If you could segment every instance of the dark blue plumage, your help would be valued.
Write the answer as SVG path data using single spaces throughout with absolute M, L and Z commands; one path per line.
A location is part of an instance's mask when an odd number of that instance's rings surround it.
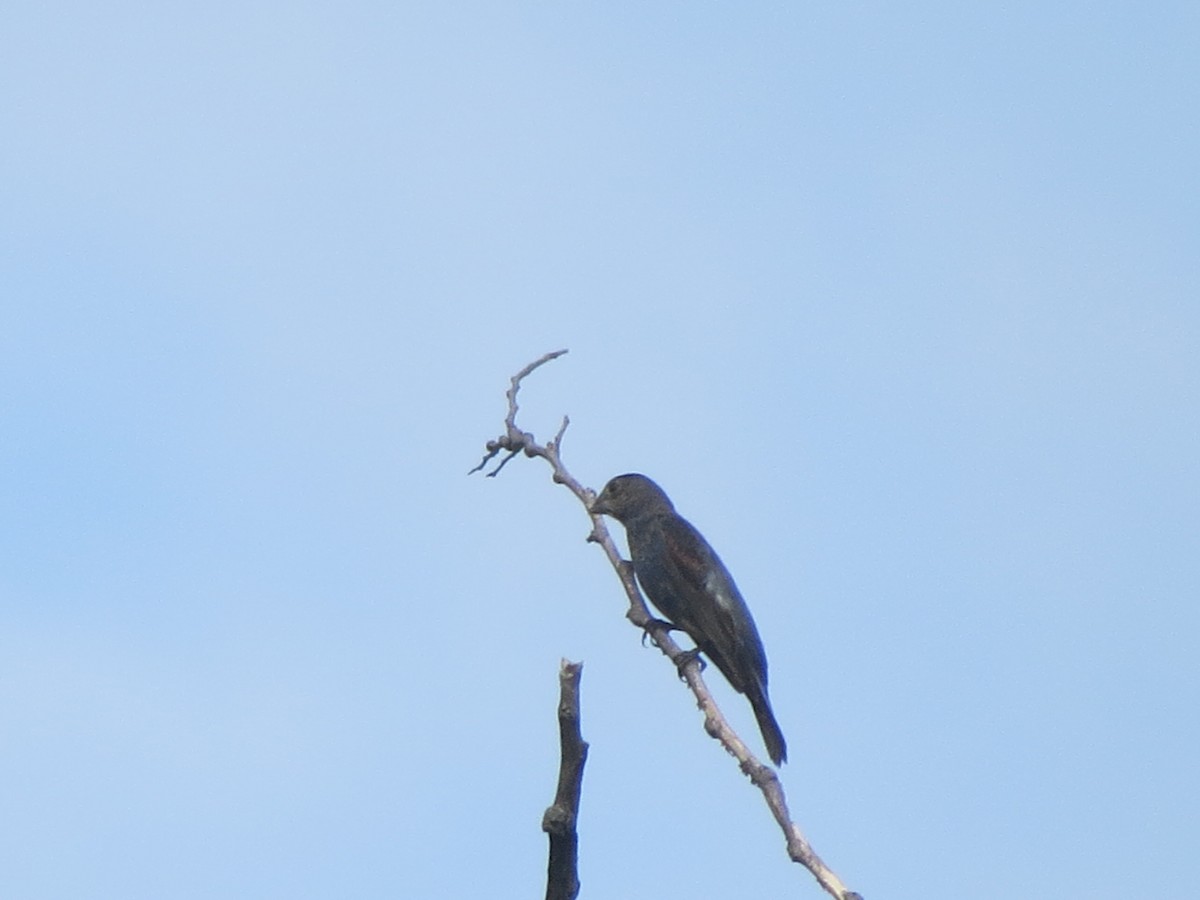
M 771 759 L 778 765 L 786 760 L 786 743 L 769 703 L 767 688 L 767 660 L 754 620 L 732 577 L 708 542 L 689 522 L 677 514 L 669 498 L 656 483 L 641 474 L 626 474 L 611 479 L 591 507 L 594 513 L 611 515 L 625 526 L 634 569 L 640 585 L 653 605 L 675 626 L 689 634 L 701 652 L 708 656 L 737 691 L 746 695 L 754 711 Z

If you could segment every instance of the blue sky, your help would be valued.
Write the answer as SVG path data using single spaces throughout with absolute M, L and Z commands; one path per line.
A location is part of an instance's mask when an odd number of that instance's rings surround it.
M 465 476 L 501 425 L 508 376 L 546 350 L 571 350 L 526 383 L 522 421 L 545 440 L 567 412 L 566 463 L 593 488 L 625 470 L 651 474 L 719 550 L 755 613 L 771 663 L 772 698 L 792 752 L 782 774 L 795 815 L 820 853 L 864 898 L 1123 898 L 1194 881 L 1200 733 L 1200 286 L 1197 188 L 1200 14 L 1194 4 L 271 4 L 15 4 L 0 10 L 0 659 L 0 894 L 17 898 L 527 897 L 542 890 L 546 843 L 538 824 L 555 786 L 557 661 L 583 660 L 584 733 L 591 743 L 581 822 L 583 897 L 824 896 L 785 853 L 763 804 L 712 740 L 665 660 L 640 644 L 582 510 L 537 461 L 515 460 L 497 480 Z M 713 672 L 709 680 L 734 723 L 759 747 L 749 709 Z

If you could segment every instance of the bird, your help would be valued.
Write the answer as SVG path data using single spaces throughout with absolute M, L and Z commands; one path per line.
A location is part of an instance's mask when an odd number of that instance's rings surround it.
M 693 640 L 698 651 L 709 657 L 736 691 L 748 697 L 771 759 L 778 767 L 787 759 L 787 746 L 768 697 L 768 662 L 755 622 L 730 573 L 703 535 L 676 511 L 673 503 L 657 483 L 642 474 L 632 473 L 612 477 L 590 506 L 592 514 L 613 516 L 625 527 L 634 572 L 644 592 L 673 628 L 684 630 Z

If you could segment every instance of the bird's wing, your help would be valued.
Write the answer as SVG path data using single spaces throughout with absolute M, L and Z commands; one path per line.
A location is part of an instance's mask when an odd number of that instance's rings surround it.
M 687 631 L 739 692 L 747 691 L 746 680 L 755 676 L 746 671 L 745 662 L 750 661 L 754 670 L 766 676 L 766 661 L 753 619 L 730 574 L 704 537 L 685 519 L 673 514 L 663 520 L 664 566 L 682 596 L 676 598 L 682 610 L 676 623 Z

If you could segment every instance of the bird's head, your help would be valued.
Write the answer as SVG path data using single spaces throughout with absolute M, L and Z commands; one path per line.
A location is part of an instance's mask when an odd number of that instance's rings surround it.
M 633 473 L 616 476 L 608 482 L 591 506 L 591 513 L 610 515 L 623 523 L 642 515 L 674 512 L 673 505 L 665 493 L 655 482 L 643 475 Z

